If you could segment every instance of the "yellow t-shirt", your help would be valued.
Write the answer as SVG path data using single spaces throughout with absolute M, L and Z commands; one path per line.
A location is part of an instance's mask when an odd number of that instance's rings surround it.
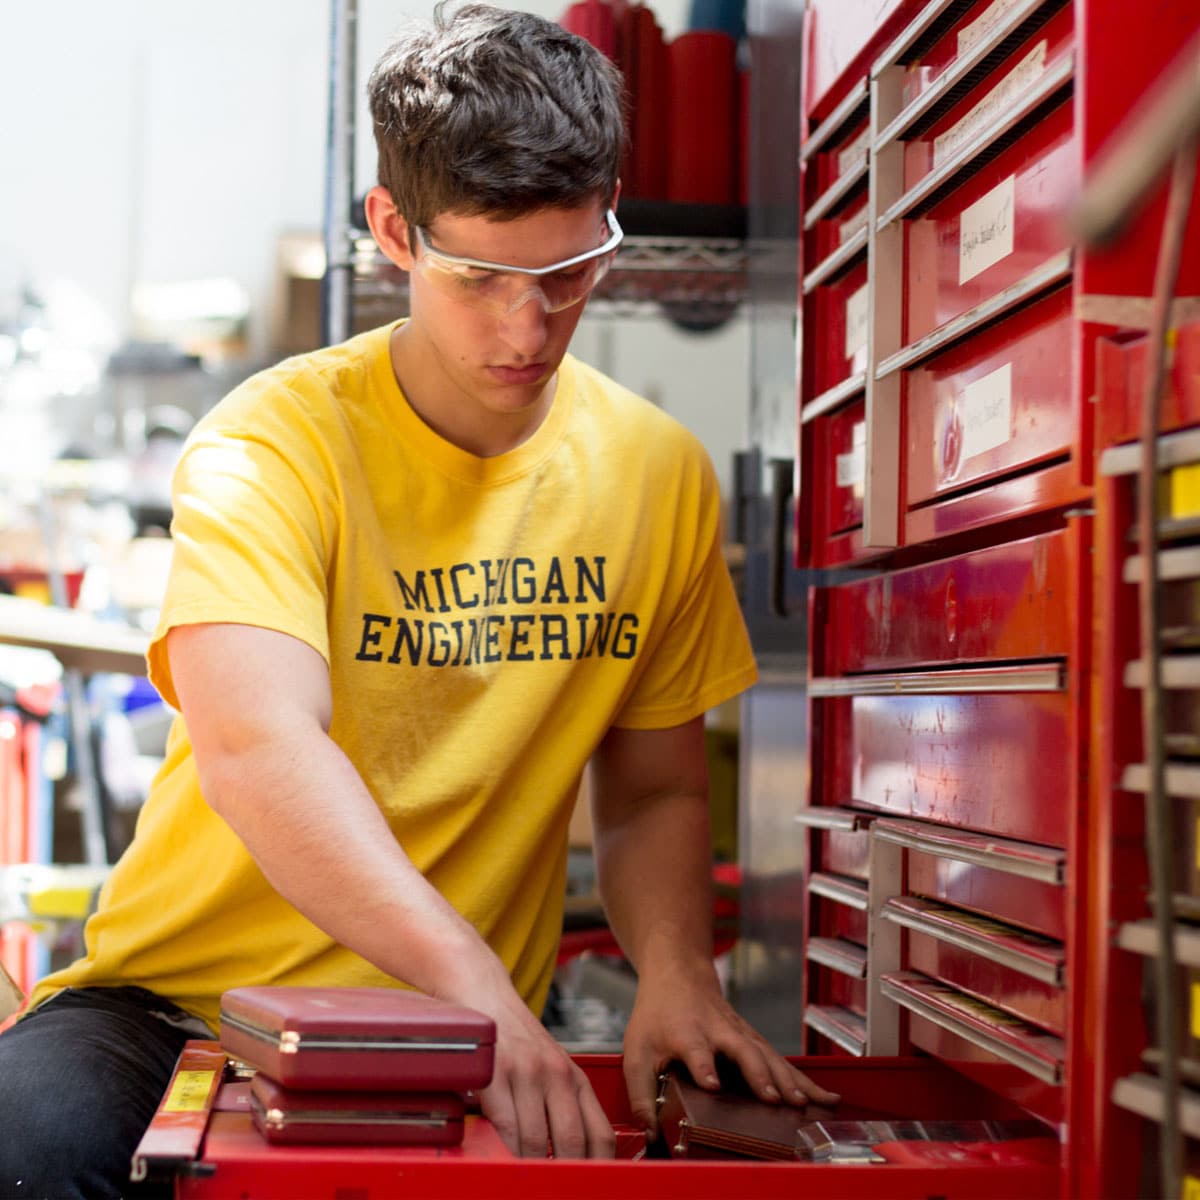
M 720 548 L 718 488 L 710 462 L 697 440 L 670 417 L 569 356 L 562 364 L 552 408 L 531 439 L 507 454 L 481 460 L 439 437 L 410 409 L 392 372 L 388 326 L 263 372 L 239 387 L 200 422 L 187 444 L 174 481 L 174 554 L 167 594 L 149 655 L 151 677 L 168 703 L 177 704 L 165 645 L 169 628 L 194 622 L 234 622 L 278 630 L 312 645 L 329 663 L 333 702 L 331 736 L 355 765 L 413 863 L 494 948 L 534 1012 L 544 1003 L 560 937 L 568 820 L 582 767 L 610 725 L 655 729 L 685 722 L 751 685 L 756 675 L 749 644 Z M 232 830 L 203 801 L 185 722 L 178 718 L 130 848 L 114 868 L 86 930 L 86 956 L 41 983 L 33 1002 L 62 987 L 132 984 L 150 989 L 216 1026 L 220 996 L 228 987 L 263 984 L 387 986 L 398 982 L 332 940 L 275 893 Z

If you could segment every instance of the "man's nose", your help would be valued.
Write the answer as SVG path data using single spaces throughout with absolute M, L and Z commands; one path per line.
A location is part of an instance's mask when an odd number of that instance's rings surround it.
M 515 301 L 516 306 L 500 319 L 501 337 L 512 349 L 525 358 L 535 359 L 544 347 L 547 339 L 547 313 L 545 307 L 545 299 L 540 289 L 532 288 Z

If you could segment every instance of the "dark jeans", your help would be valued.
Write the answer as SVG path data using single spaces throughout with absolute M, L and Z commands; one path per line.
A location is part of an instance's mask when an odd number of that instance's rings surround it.
M 185 1040 L 198 1035 L 174 1026 L 154 1012 L 183 1017 L 179 1009 L 142 988 L 69 989 L 51 998 L 0 1036 L 0 1199 L 76 1200 L 154 1194 L 130 1184 L 131 1158 L 163 1095 Z

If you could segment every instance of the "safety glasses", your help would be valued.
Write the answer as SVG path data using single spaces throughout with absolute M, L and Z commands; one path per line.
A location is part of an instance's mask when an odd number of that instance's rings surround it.
M 558 312 L 584 300 L 606 275 L 623 237 L 623 233 L 611 208 L 606 214 L 608 238 L 597 248 L 543 267 L 527 268 L 449 254 L 434 248 L 424 227 L 413 226 L 421 254 L 414 260 L 413 270 L 441 292 L 474 307 L 502 316 L 512 315 L 532 299 L 539 302 L 546 313 Z

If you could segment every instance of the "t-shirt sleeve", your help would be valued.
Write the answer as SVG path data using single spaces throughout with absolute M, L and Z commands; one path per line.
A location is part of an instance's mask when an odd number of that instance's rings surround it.
M 757 670 L 745 624 L 722 549 L 718 485 L 707 456 L 703 457 L 700 507 L 695 524 L 695 536 L 679 600 L 665 616 L 661 630 L 649 639 L 647 663 L 613 723 L 619 727 L 651 729 L 683 724 L 745 690 L 757 680 Z M 679 553 L 678 528 L 671 553 Z
M 326 550 L 329 536 L 319 474 L 280 450 L 261 435 L 200 428 L 185 450 L 173 479 L 172 562 L 164 601 L 148 653 L 150 679 L 167 702 L 179 707 L 165 645 L 172 627 L 203 623 L 230 623 L 252 625 L 285 633 L 308 643 L 328 661 Z

